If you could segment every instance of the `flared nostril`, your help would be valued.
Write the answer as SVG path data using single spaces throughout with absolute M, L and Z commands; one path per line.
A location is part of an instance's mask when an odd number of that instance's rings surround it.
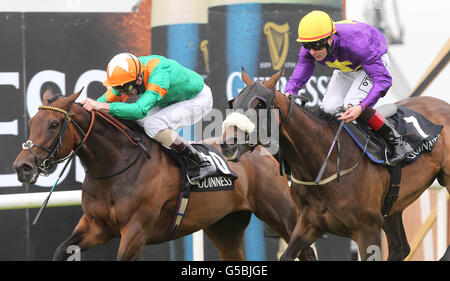
M 23 176 L 27 176 L 31 174 L 32 170 L 32 167 L 30 165 L 26 164 L 22 164 L 17 166 L 16 165 L 15 169 L 17 173 Z

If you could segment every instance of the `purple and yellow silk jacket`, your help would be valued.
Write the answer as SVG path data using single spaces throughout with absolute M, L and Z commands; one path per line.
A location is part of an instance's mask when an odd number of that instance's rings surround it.
M 365 99 L 361 101 L 363 110 L 374 106 L 380 97 L 384 96 L 392 84 L 392 79 L 389 72 L 384 65 L 380 57 L 387 52 L 387 44 L 385 38 L 381 32 L 372 26 L 356 21 L 347 20 L 345 21 L 336 22 L 336 33 L 333 35 L 334 41 L 331 53 L 323 60 L 317 63 L 319 63 L 344 72 L 363 70 L 369 76 L 373 83 L 373 85 Z M 298 62 L 285 88 L 285 92 L 293 94 L 298 94 L 299 89 L 306 84 L 313 74 L 316 60 L 305 48 L 301 47 L 298 57 Z

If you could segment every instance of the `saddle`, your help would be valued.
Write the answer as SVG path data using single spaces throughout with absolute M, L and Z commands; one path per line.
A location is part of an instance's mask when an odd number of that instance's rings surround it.
M 406 142 L 410 144 L 414 151 L 399 164 L 403 167 L 412 163 L 418 159 L 424 152 L 431 152 L 439 136 L 443 126 L 434 124 L 419 113 L 402 106 L 398 106 L 394 104 L 385 104 L 376 109 L 379 112 L 394 125 L 398 133 L 403 135 Z M 390 146 L 371 128 L 366 124 L 356 119 L 355 121 L 345 124 L 344 128 L 354 140 L 356 144 L 360 147 L 372 162 L 386 166 L 390 166 L 387 160 L 391 152 Z

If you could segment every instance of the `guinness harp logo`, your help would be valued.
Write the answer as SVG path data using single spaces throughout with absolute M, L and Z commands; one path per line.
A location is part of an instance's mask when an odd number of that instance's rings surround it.
M 270 54 L 273 68 L 274 70 L 278 70 L 282 68 L 285 61 L 288 53 L 289 41 L 289 25 L 290 24 L 286 23 L 282 25 L 278 25 L 272 22 L 267 22 L 264 26 L 264 32 L 266 35 Z
M 200 44 L 200 50 L 201 50 L 203 54 L 203 58 L 206 72 L 208 75 L 210 71 L 209 66 L 209 62 L 208 45 L 208 40 L 203 40 Z

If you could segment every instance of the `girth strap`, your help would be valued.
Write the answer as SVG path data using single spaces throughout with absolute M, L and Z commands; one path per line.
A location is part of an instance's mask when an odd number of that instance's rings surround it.
M 313 186 L 317 186 L 326 184 L 336 179 L 339 180 L 339 177 L 350 173 L 359 165 L 363 158 L 366 150 L 369 139 L 370 138 L 368 138 L 364 147 L 364 149 L 360 158 L 358 162 L 352 167 L 341 172 L 340 169 L 340 160 L 337 164 L 337 172 L 331 176 L 325 179 L 324 179 L 317 183 L 314 181 L 311 182 L 307 181 L 303 181 L 296 179 L 291 173 L 291 181 L 298 184 Z M 338 153 L 339 154 L 340 152 L 340 147 Z
M 401 178 L 401 165 L 395 165 L 397 166 L 388 167 L 388 168 L 390 175 L 390 180 L 389 189 L 384 201 L 384 204 L 382 209 L 382 213 L 383 217 L 386 217 L 390 211 L 393 205 L 396 201 L 398 198 L 400 186 Z

